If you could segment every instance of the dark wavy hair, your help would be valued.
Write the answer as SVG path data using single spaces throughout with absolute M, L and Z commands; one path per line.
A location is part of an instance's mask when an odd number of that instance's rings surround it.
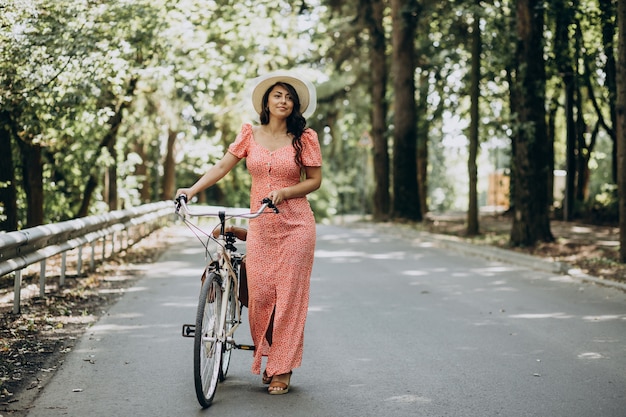
M 287 90 L 294 104 L 292 113 L 288 116 L 286 121 L 287 125 L 287 132 L 293 135 L 292 145 L 296 152 L 295 161 L 299 167 L 304 167 L 304 164 L 302 160 L 302 144 L 301 137 L 306 127 L 306 120 L 300 111 L 300 99 L 295 89 L 290 84 L 279 81 L 268 88 L 264 94 L 262 100 L 262 110 L 260 114 L 260 121 L 262 125 L 267 125 L 269 122 L 269 118 L 268 101 L 270 92 L 277 86 L 281 86 Z

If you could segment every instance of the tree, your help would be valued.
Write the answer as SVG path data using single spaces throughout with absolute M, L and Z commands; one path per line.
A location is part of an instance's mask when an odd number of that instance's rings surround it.
M 576 145 L 577 137 L 576 133 L 575 110 L 576 103 L 575 98 L 577 74 L 574 64 L 574 56 L 570 34 L 575 11 L 569 2 L 564 0 L 552 0 L 555 23 L 555 37 L 553 45 L 556 66 L 559 76 L 562 80 L 565 97 L 564 103 L 565 111 L 566 143 L 566 170 L 567 174 L 563 205 L 563 219 L 570 222 L 574 216 L 574 205 L 576 185 Z
M 553 237 L 550 228 L 548 200 L 550 192 L 547 188 L 550 164 L 545 115 L 545 71 L 543 53 L 543 29 L 544 19 L 543 0 L 517 0 L 516 9 L 516 31 L 518 38 L 516 53 L 515 79 L 512 87 L 515 91 L 512 95 L 519 101 L 516 105 L 517 114 L 513 160 L 515 175 L 513 179 L 515 181 L 513 198 L 515 210 L 510 239 L 513 246 L 532 246 L 538 241 L 552 241 Z
M 618 0 L 617 15 L 618 29 L 617 90 L 617 100 L 616 104 L 617 124 L 616 134 L 617 150 L 617 158 L 619 209 L 619 217 L 620 243 L 619 258 L 622 263 L 626 262 L 626 0 Z
M 480 24 L 480 4 L 481 0 L 475 0 L 473 11 L 473 21 L 471 29 L 471 52 L 470 89 L 471 104 L 470 113 L 469 155 L 468 160 L 469 188 L 469 203 L 467 219 L 467 234 L 471 236 L 479 234 L 479 213 L 478 208 L 477 185 L 478 180 L 476 159 L 479 147 L 479 111 L 481 68 L 481 62 L 482 44 Z
M 71 93 L 62 86 L 67 80 L 68 69 L 77 63 L 76 59 L 80 54 L 80 49 L 73 36 L 78 29 L 76 22 L 72 22 L 65 5 L 43 3 L 32 1 L 10 4 L 3 8 L 1 24 L 4 29 L 0 39 L 0 84 L 2 88 L 0 95 L 0 104 L 5 124 L 2 130 L 3 140 L 8 146 L 3 169 L 13 167 L 17 171 L 12 175 L 2 174 L 3 178 L 12 178 L 4 184 L 8 187 L 6 194 L 7 198 L 23 199 L 26 215 L 25 226 L 35 226 L 44 223 L 44 188 L 50 185 L 44 183 L 44 161 L 50 157 L 50 149 L 52 142 L 48 136 L 53 120 L 63 124 L 73 112 L 73 106 L 66 106 L 68 102 L 76 104 Z M 11 211 L 8 217 L 18 216 L 19 207 L 12 201 L 3 200 L 3 206 Z M 10 230 L 20 225 L 10 220 L 5 226 Z M 18 182 L 22 183 L 20 196 L 18 192 Z
M 390 178 L 390 167 L 387 134 L 387 100 L 386 96 L 387 86 L 387 56 L 386 52 L 387 44 L 383 20 L 385 6 L 383 0 L 364 0 L 365 5 L 362 9 L 370 36 L 369 55 L 371 66 L 371 100 L 372 104 L 371 117 L 371 135 L 373 143 L 374 179 L 375 187 L 373 197 L 373 215 L 375 220 L 386 220 L 389 214 L 391 201 L 389 192 Z
M 18 229 L 17 200 L 16 179 L 14 171 L 12 137 L 16 136 L 16 132 L 11 132 L 12 121 L 10 119 L 11 115 L 9 111 L 5 109 L 0 109 L 0 148 L 3 150 L 0 154 L 0 209 L 0 230 L 7 231 L 13 231 Z
M 540 188 L 525 190 L 522 200 L 538 202 L 537 195 L 550 194 L 549 172 L 564 165 L 564 134 L 563 95 L 556 64 L 556 52 L 571 51 L 575 78 L 572 103 L 577 197 L 585 196 L 589 172 L 597 188 L 598 177 L 588 164 L 601 161 L 603 149 L 593 156 L 595 139 L 604 146 L 615 127 L 611 106 L 616 76 L 611 74 L 611 53 L 615 32 L 613 1 L 540 2 L 555 13 L 560 4 L 578 12 L 558 32 L 554 13 L 544 24 L 547 62 L 540 55 L 518 54 L 519 65 L 511 65 L 516 35 L 510 30 L 511 0 L 481 3 L 480 13 L 472 13 L 475 1 L 437 2 L 433 0 L 356 0 L 223 2 L 146 0 L 105 2 L 28 0 L 6 3 L 0 15 L 0 77 L 0 143 L 4 151 L 0 161 L 0 220 L 5 227 L 64 220 L 83 213 L 91 214 L 171 196 L 172 190 L 193 181 L 222 155 L 244 121 L 254 120 L 244 109 L 248 79 L 277 68 L 306 68 L 318 86 L 318 111 L 307 123 L 319 132 L 324 151 L 324 188 L 310 197 L 317 215 L 331 209 L 343 213 L 373 212 L 376 219 L 384 220 L 386 215 L 412 220 L 432 208 L 443 210 L 468 206 L 468 232 L 484 195 L 482 177 L 485 161 L 497 168 L 507 167 L 509 136 L 513 155 L 512 176 L 536 176 L 529 183 L 549 182 Z M 246 204 L 248 197 L 244 163 L 238 165 L 230 176 L 202 196 L 214 202 L 228 196 L 224 204 Z M 480 14 L 481 57 L 478 83 L 471 78 L 471 38 L 480 34 L 469 25 Z M 544 95 L 528 92 L 546 90 L 550 98 L 550 134 L 540 133 L 547 128 L 534 123 L 542 118 L 527 109 L 546 107 Z M 524 189 L 526 182 L 513 180 L 512 195 L 519 201 L 517 187 Z M 502 150 L 496 158 L 483 151 L 495 143 Z M 530 139 L 548 137 L 547 152 Z M 530 25 L 540 33 L 542 22 L 535 19 Z M 459 188 L 458 174 L 471 173 Z M 467 167 L 450 164 L 468 158 Z M 545 64 L 548 76 L 537 72 Z M 547 173 L 539 180 L 539 166 Z M 567 45 L 554 51 L 556 42 Z M 222 193 L 225 186 L 237 192 Z M 538 74 L 545 85 L 535 83 Z
M 421 221 L 422 217 L 417 179 L 417 130 L 414 70 L 415 72 L 415 33 L 419 8 L 416 0 L 392 0 L 391 5 L 393 24 L 392 37 L 393 55 L 392 72 L 393 70 L 394 102 L 393 190 L 393 215 L 397 218 L 410 220 Z
M 600 16 L 602 32 L 602 42 L 606 59 L 604 71 L 606 75 L 606 87 L 608 91 L 608 102 L 611 124 L 611 128 L 605 125 L 608 132 L 613 142 L 612 163 L 612 177 L 614 182 L 617 183 L 617 149 L 616 128 L 617 124 L 616 103 L 617 89 L 615 53 L 615 31 L 617 22 L 615 18 L 616 14 L 616 6 L 620 1 L 612 1 L 600 0 L 599 5 L 601 12 Z M 620 30 L 620 37 L 622 33 Z

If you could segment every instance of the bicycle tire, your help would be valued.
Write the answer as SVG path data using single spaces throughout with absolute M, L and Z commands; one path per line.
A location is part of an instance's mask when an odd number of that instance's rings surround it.
M 197 310 L 194 340 L 194 382 L 197 399 L 202 407 L 206 408 L 210 406 L 215 395 L 221 369 L 222 347 L 222 341 L 208 341 L 204 338 L 214 337 L 218 333 L 219 321 L 222 300 L 221 277 L 214 273 L 210 273 L 206 278 L 201 290 Z
M 234 284 L 231 282 L 226 313 L 224 329 L 226 335 L 236 323 L 236 301 L 235 299 L 236 295 L 234 291 Z M 229 367 L 232 352 L 234 348 L 233 343 L 226 342 L 222 348 L 222 354 L 220 374 L 220 381 L 224 381 L 227 375 Z

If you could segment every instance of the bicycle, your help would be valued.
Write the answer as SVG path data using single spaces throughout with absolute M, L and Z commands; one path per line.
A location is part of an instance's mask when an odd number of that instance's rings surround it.
M 253 213 L 248 209 L 242 209 L 207 207 L 196 207 L 191 211 L 187 204 L 187 197 L 182 195 L 175 198 L 175 211 L 205 247 L 207 263 L 202 276 L 202 283 L 197 308 L 195 325 L 183 324 L 182 337 L 194 337 L 194 382 L 197 399 L 203 409 L 210 406 L 216 393 L 218 382 L 224 381 L 228 372 L 232 349 L 255 350 L 253 345 L 236 344 L 233 334 L 242 322 L 241 317 L 243 306 L 238 296 L 242 266 L 245 255 L 237 250 L 234 244 L 239 240 L 245 240 L 247 231 L 241 227 L 227 232 L 226 221 L 233 218 L 253 219 L 265 213 L 279 213 L 278 209 L 274 206 L 269 198 L 263 199 L 260 209 Z M 189 217 L 206 217 L 219 217 L 219 223 L 210 234 L 190 221 Z M 208 249 L 211 241 L 217 242 L 217 249 L 214 254 Z

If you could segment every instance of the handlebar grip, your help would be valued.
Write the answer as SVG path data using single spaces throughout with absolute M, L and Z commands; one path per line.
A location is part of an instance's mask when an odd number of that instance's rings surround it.
M 175 209 L 176 213 L 180 213 L 179 212 L 183 203 L 186 205 L 186 204 L 188 200 L 187 195 L 183 194 L 179 194 L 175 199 Z
M 262 204 L 267 204 L 267 207 L 271 209 L 276 213 L 279 213 L 279 209 L 272 203 L 271 199 L 270 199 L 266 197 L 262 200 Z

